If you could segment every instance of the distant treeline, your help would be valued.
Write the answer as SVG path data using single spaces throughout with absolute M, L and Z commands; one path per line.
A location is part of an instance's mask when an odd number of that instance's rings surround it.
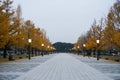
M 53 45 L 56 49 L 57 52 L 71 52 L 72 48 L 73 48 L 73 44 L 71 43 L 59 42 L 54 43 Z

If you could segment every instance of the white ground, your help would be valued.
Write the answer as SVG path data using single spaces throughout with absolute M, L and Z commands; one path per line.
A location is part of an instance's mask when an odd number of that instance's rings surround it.
M 63 54 L 58 54 L 52 58 L 43 63 L 42 63 L 36 67 L 31 70 L 20 76 L 13 80 L 115 80 L 111 78 L 110 78 L 101 72 L 85 63 L 68 54 L 62 53 Z

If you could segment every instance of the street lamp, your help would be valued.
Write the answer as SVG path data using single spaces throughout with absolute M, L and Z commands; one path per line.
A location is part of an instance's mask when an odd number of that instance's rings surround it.
M 79 49 L 79 46 L 76 47 Z
M 97 60 L 99 60 L 99 54 L 100 56 L 98 48 L 99 46 L 100 40 L 96 40 L 97 46 Z
M 96 40 L 96 43 L 99 44 L 100 40 Z
M 47 49 L 49 51 L 50 46 L 48 44 Z
M 44 53 L 43 51 L 44 45 L 43 43 L 41 44 L 42 48 L 42 53 L 41 53 L 43 57 Z
M 80 46 L 79 45 L 77 46 L 78 52 L 78 56 L 79 54 L 79 50 Z
M 50 46 L 48 44 L 47 48 L 47 52 L 49 55 L 49 50 Z
M 28 42 L 31 43 L 33 41 L 30 39 L 28 39 Z
M 85 50 L 86 44 L 83 44 L 83 54 L 84 52 L 83 56 L 85 57 Z
M 31 59 L 30 55 L 31 51 L 30 51 L 32 39 L 28 39 L 29 47 L 29 61 Z
M 41 46 L 44 47 L 44 44 L 42 42 Z

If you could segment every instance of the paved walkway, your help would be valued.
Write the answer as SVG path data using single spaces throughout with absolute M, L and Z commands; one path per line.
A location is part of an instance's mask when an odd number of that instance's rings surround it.
M 96 60 L 98 59 L 91 57 L 89 59 L 86 55 L 86 57 L 75 55 L 71 55 L 73 56 L 78 60 L 79 60 L 88 65 L 98 70 L 103 73 L 103 74 L 112 78 L 115 80 L 120 80 L 120 63 L 118 62 L 113 62 L 115 61 L 101 59 L 98 61 Z
M 50 55 L 46 55 L 42 57 L 43 56 L 32 57 L 31 60 L 25 59 L 18 60 L 16 61 L 12 61 L 4 63 L 1 63 L 0 66 L 0 80 L 12 80 L 16 79 L 16 78 L 21 76 L 25 74 L 31 70 L 37 67 L 38 66 L 39 66 L 43 63 L 55 56 L 57 54 L 52 54 Z
M 96 69 L 83 62 L 68 54 L 66 54 L 62 53 L 64 54 L 59 54 L 45 62 L 40 65 L 29 71 L 25 74 L 15 79 L 16 80 L 113 80 Z

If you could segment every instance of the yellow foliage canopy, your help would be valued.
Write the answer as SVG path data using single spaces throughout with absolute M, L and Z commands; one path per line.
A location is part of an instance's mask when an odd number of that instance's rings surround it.
M 117 32 L 114 36 L 114 40 L 118 48 L 119 47 L 120 49 L 120 32 Z
M 89 38 L 87 44 L 86 42 L 86 47 L 87 49 L 91 49 L 95 47 L 96 46 L 96 42 L 91 38 Z

